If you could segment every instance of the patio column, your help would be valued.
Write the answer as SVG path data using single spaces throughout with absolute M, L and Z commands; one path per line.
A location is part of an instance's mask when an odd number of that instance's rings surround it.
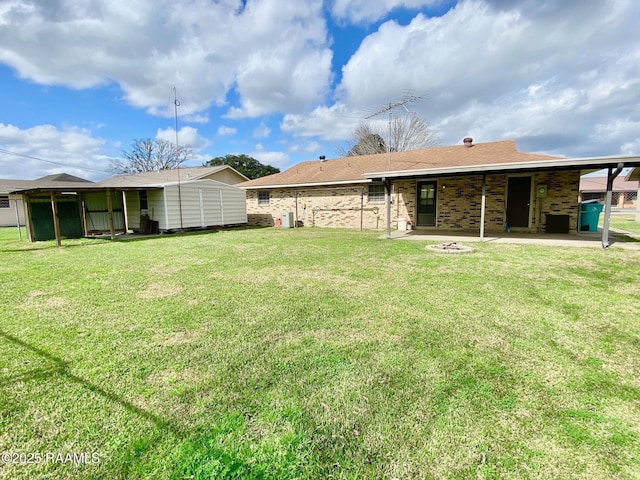
M 485 223 L 485 218 L 486 196 L 486 174 L 483 174 L 482 184 L 481 203 L 481 210 L 480 233 L 480 239 L 484 241 Z
M 623 164 L 619 163 L 615 171 L 612 170 L 612 166 L 608 168 L 607 184 L 607 188 L 605 204 L 604 221 L 602 235 L 602 245 L 605 249 L 609 247 L 609 227 L 611 210 L 612 196 L 613 183 L 615 179 L 623 170 Z
M 385 192 L 386 214 L 386 238 L 389 239 L 391 238 L 391 180 L 384 178 Z

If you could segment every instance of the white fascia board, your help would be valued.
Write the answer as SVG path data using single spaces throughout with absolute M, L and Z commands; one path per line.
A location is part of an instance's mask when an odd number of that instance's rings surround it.
M 289 184 L 274 185 L 252 186 L 241 186 L 237 187 L 247 190 L 251 190 L 283 188 L 304 188 L 320 186 L 326 186 L 341 185 L 370 183 L 373 181 L 370 179 L 363 180 L 351 180 L 343 181 L 325 182 L 311 183 Z
M 398 178 L 410 176 L 438 176 L 467 173 L 476 173 L 506 171 L 533 170 L 567 168 L 587 168 L 599 166 L 604 167 L 621 163 L 625 164 L 625 166 L 640 166 L 640 156 L 634 155 L 626 155 L 624 156 L 590 157 L 574 159 L 564 159 L 542 160 L 526 162 L 502 163 L 469 166 L 447 167 L 397 171 L 364 173 L 364 176 L 369 179 L 378 178 Z

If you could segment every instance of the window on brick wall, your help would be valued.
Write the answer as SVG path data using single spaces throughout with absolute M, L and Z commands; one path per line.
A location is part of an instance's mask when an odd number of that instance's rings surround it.
M 368 203 L 385 203 L 385 189 L 383 184 L 373 184 L 369 185 L 368 196 Z
M 270 202 L 270 192 L 268 191 L 259 191 L 258 194 L 258 204 L 261 205 L 268 205 Z
M 7 196 L 0 196 L 0 208 L 10 208 L 10 204 L 9 197 Z

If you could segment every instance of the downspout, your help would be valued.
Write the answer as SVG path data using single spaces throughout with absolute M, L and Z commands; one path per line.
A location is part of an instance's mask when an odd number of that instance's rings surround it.
M 480 241 L 484 240 L 485 226 L 485 218 L 486 196 L 486 174 L 483 174 L 482 186 L 481 207 L 480 233 Z
M 623 164 L 619 163 L 615 171 L 612 172 L 612 167 L 608 167 L 607 188 L 605 204 L 604 221 L 602 236 L 602 247 L 606 249 L 610 246 L 609 241 L 609 229 L 611 209 L 613 184 L 615 179 L 623 171 Z

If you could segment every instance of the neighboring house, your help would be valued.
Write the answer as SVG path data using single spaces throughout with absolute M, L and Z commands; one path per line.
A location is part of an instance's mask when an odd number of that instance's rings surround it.
M 9 193 L 26 185 L 31 181 L 22 180 L 0 179 L 0 227 L 15 226 L 19 225 L 23 227 L 25 223 L 24 208 L 22 197 L 18 195 L 13 196 Z
M 204 228 L 247 223 L 245 191 L 227 183 L 210 179 L 216 177 L 231 182 L 247 178 L 228 166 L 181 168 L 180 169 L 114 177 L 95 184 L 55 186 L 29 186 L 13 192 L 23 196 L 27 207 L 26 217 L 29 236 L 32 241 L 64 237 L 75 238 L 92 234 L 125 232 L 131 230 L 145 233 Z M 59 235 L 57 235 L 54 219 L 54 207 L 59 221 Z
M 247 209 L 249 225 L 277 225 L 284 212 L 291 212 L 296 225 L 357 228 L 383 228 L 387 221 L 385 196 L 388 191 L 392 202 L 390 221 L 395 226 L 409 222 L 413 227 L 442 230 L 491 231 L 508 230 L 526 232 L 577 232 L 579 184 L 581 175 L 626 161 L 628 166 L 640 165 L 640 157 L 604 157 L 588 159 L 571 159 L 519 152 L 514 141 L 504 141 L 476 144 L 466 138 L 464 145 L 430 148 L 421 150 L 303 162 L 283 172 L 239 184 L 247 193 Z
M 637 204 L 639 181 L 630 181 L 618 176 L 613 182 L 612 197 L 612 207 L 634 209 Z M 580 193 L 582 201 L 595 200 L 604 203 L 606 197 L 607 187 L 607 176 L 601 176 L 595 177 L 585 176 L 580 179 Z
M 24 226 L 26 223 L 24 198 L 20 193 L 10 194 L 12 192 L 24 189 L 48 187 L 59 187 L 64 188 L 77 186 L 79 182 L 84 184 L 91 183 L 90 181 L 64 173 L 50 175 L 33 180 L 24 180 L 0 179 L 0 227 L 13 226 Z
M 636 199 L 640 196 L 640 168 L 633 168 L 628 174 L 625 178 L 628 181 L 634 181 L 638 182 L 638 189 Z M 640 202 L 636 200 L 636 209 L 635 220 L 640 222 Z

